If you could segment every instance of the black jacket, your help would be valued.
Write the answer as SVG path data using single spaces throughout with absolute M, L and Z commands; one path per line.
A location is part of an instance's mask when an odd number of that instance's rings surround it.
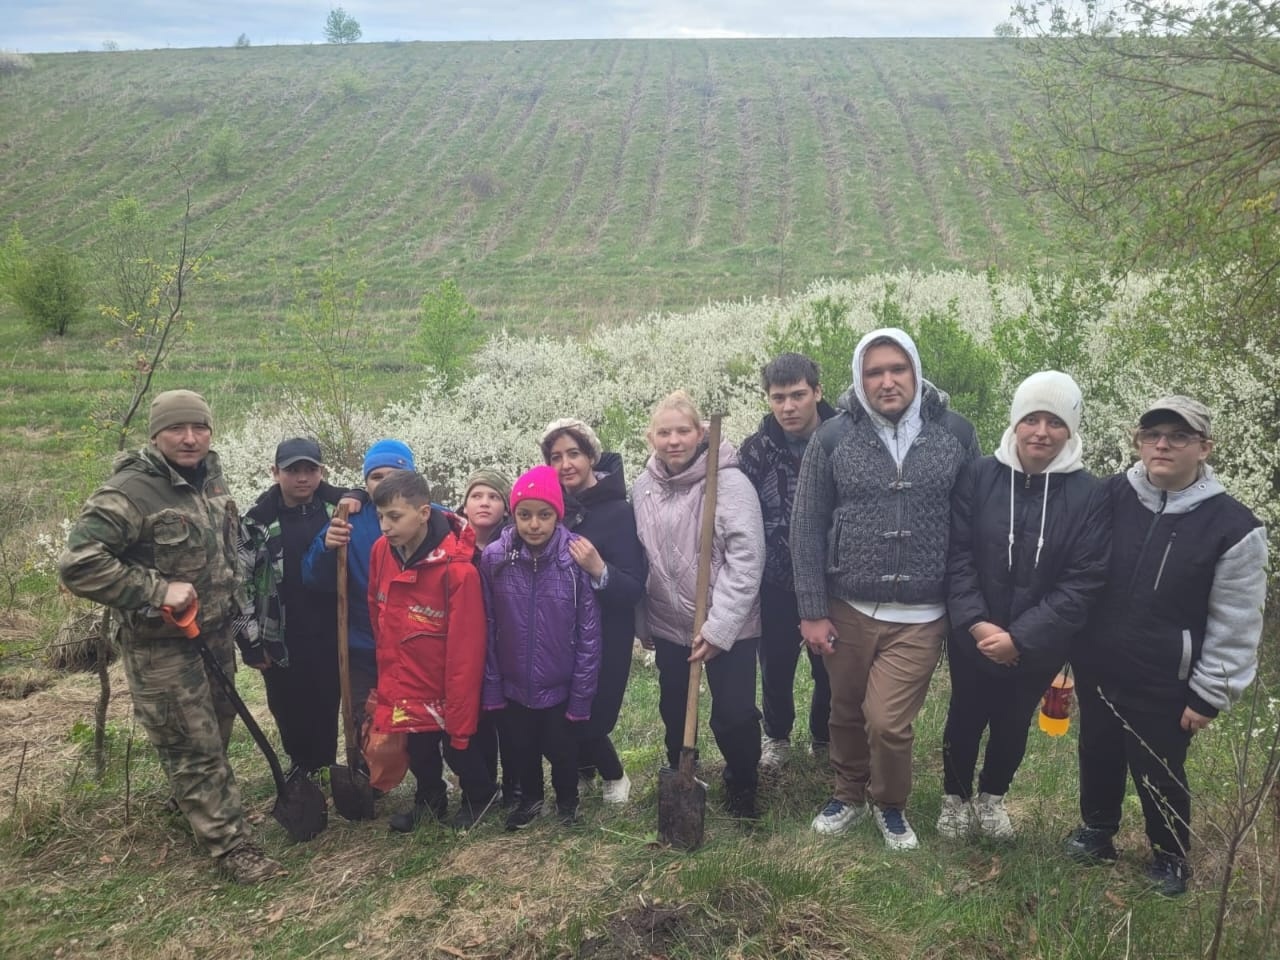
M 791 552 L 789 545 L 791 514 L 802 459 L 795 455 L 783 429 L 771 412 L 763 418 L 757 431 L 744 440 L 738 451 L 739 467 L 755 487 L 760 502 L 766 543 L 766 560 L 762 582 L 794 592 Z M 837 410 L 825 401 L 819 401 L 817 408 L 821 422 L 836 416 Z
M 629 673 L 632 650 L 635 638 L 635 608 L 642 598 L 647 575 L 647 561 L 636 531 L 634 512 L 628 499 L 621 458 L 617 453 L 605 452 L 596 466 L 597 484 L 576 495 L 565 494 L 565 526 L 593 544 L 608 567 L 606 585 L 595 593 L 600 611 L 602 634 L 602 657 L 597 692 L 588 721 L 580 725 L 580 734 L 590 736 L 607 734 L 616 723 Z
M 1071 639 L 1085 627 L 1092 607 L 1106 583 L 1110 545 L 1110 503 L 1102 483 L 1083 470 L 1047 475 L 1048 499 L 1044 501 L 1046 475 L 1028 475 L 1000 463 L 993 455 L 966 464 L 953 490 L 948 569 L 948 610 L 952 628 L 951 649 L 973 657 L 989 672 L 1003 676 L 1015 671 L 1036 675 L 1059 668 L 1067 658 Z M 1014 669 L 995 663 L 979 652 L 968 628 L 983 620 L 1007 629 L 1019 651 L 1020 666 Z M 1010 563 L 1010 479 L 1013 475 L 1012 559 Z M 1038 545 L 1044 511 L 1043 545 Z

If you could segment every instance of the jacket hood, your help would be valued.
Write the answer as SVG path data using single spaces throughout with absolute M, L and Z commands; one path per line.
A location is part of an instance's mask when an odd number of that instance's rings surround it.
M 605 452 L 593 469 L 597 482 L 589 488 L 577 494 L 566 494 L 566 514 L 569 500 L 573 499 L 585 507 L 612 500 L 626 499 L 627 493 L 622 456 L 615 452 Z
M 474 531 L 465 519 L 450 511 L 432 506 L 433 514 L 442 517 L 448 524 L 452 537 L 446 535 L 437 547 L 422 557 L 410 561 L 411 565 L 439 563 L 447 561 L 462 561 L 471 563 L 475 555 L 476 548 Z
M 1165 491 L 1153 485 L 1148 478 L 1143 462 L 1138 461 L 1125 473 L 1141 504 L 1152 512 L 1162 512 L 1168 514 L 1181 514 L 1190 513 L 1208 499 L 1226 492 L 1208 464 L 1202 464 L 1198 478 L 1188 487 L 1179 491 Z
M 909 334 L 897 327 L 885 327 L 873 330 L 864 335 L 856 346 L 852 361 L 852 390 L 859 404 L 868 416 L 878 427 L 885 426 L 892 428 L 895 424 L 874 411 L 868 402 L 863 385 L 861 372 L 864 355 L 872 341 L 887 338 L 895 342 L 908 356 L 911 362 L 917 387 L 913 399 L 897 425 L 919 421 L 925 382 L 922 371 L 917 347 Z
M 691 487 L 706 479 L 708 461 L 707 450 L 702 450 L 696 456 L 694 461 L 681 472 L 673 476 L 668 473 L 665 466 L 656 454 L 651 454 L 645 466 L 645 471 L 655 480 L 665 486 L 676 487 Z M 726 440 L 722 440 L 719 447 L 719 469 L 737 468 L 739 463 L 736 448 Z
M 1073 432 L 1064 447 L 1043 472 L 1045 475 L 1057 473 L 1070 473 L 1084 468 L 1083 457 L 1083 442 L 1079 432 Z M 994 455 L 998 461 L 1016 472 L 1024 473 L 1018 454 L 1014 426 L 1009 426 L 1005 431 Z
M 117 454 L 113 459 L 112 472 L 131 470 L 160 477 L 165 477 L 176 483 L 187 483 L 184 477 L 166 460 L 161 452 L 151 443 L 135 451 L 125 451 Z M 215 451 L 210 450 L 202 461 L 206 479 L 221 475 L 220 461 Z

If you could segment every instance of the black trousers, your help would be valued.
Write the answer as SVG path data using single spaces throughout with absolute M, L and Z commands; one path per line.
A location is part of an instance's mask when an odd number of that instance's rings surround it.
M 762 633 L 759 646 L 764 733 L 771 738 L 789 740 L 796 715 L 794 693 L 795 674 L 801 651 L 800 619 L 795 594 L 778 586 L 763 584 L 761 588 Z M 828 727 L 831 697 L 829 680 L 822 657 L 806 651 L 814 686 L 809 713 L 809 731 L 813 743 L 829 743 Z
M 972 795 L 974 773 L 983 731 L 989 732 L 978 783 L 978 792 L 1005 795 L 1025 754 L 1030 725 L 1043 695 L 1058 670 L 1045 668 L 1029 673 L 1011 669 L 1004 675 L 995 675 L 983 669 L 970 652 L 958 649 L 948 637 L 948 660 L 951 682 L 950 700 L 943 738 L 944 792 L 968 800 Z
M 760 754 L 760 712 L 755 706 L 757 638 L 739 639 L 730 651 L 721 653 L 705 665 L 705 674 L 712 699 L 710 727 L 726 764 L 724 775 L 726 789 L 732 792 L 754 790 L 757 785 Z M 690 648 L 659 638 L 654 638 L 660 693 L 659 709 L 665 728 L 665 743 L 669 765 L 677 767 L 682 746 L 688 690 Z
M 1080 711 L 1079 759 L 1081 816 L 1085 826 L 1114 833 L 1119 829 L 1127 775 L 1133 778 L 1140 799 L 1148 838 L 1152 849 L 1185 857 L 1190 849 L 1191 798 L 1184 767 L 1191 734 L 1180 727 L 1185 702 L 1172 701 L 1136 708 L 1128 705 L 1127 698 L 1108 687 L 1099 693 L 1097 678 L 1078 670 L 1076 688 Z
M 361 650 L 351 649 L 349 653 L 349 674 L 351 687 L 353 712 L 357 731 L 362 730 L 366 715 L 366 706 L 370 692 L 376 688 L 377 682 L 376 658 L 372 650 Z
M 565 717 L 566 703 L 543 709 L 532 709 L 509 700 L 500 717 L 500 738 L 512 761 L 523 802 L 540 801 L 544 796 L 542 759 L 546 758 L 550 764 L 552 784 L 559 806 L 576 807 L 578 800 L 577 741 L 571 722 Z
M 509 801 L 514 798 L 519 788 L 517 761 L 509 746 L 509 740 L 502 735 L 502 711 L 481 711 L 477 732 L 473 740 L 481 752 L 490 778 L 500 782 L 504 801 Z
M 581 777 L 592 778 L 598 772 L 603 780 L 620 780 L 624 773 L 623 766 L 612 741 L 608 735 L 581 738 L 578 742 L 578 767 Z
M 463 797 L 474 806 L 479 807 L 489 803 L 496 790 L 496 784 L 487 773 L 481 752 L 473 742 L 464 750 L 458 750 L 450 745 L 448 735 L 442 732 L 410 733 L 406 738 L 410 769 L 416 780 L 415 803 L 432 805 L 439 812 L 443 812 L 447 801 L 447 789 L 442 776 L 444 759 L 458 777 Z
M 309 771 L 317 770 L 335 763 L 338 739 L 338 713 L 340 700 L 336 648 L 327 643 L 308 645 L 308 641 L 287 637 L 291 662 L 286 668 L 274 664 L 263 673 L 269 709 L 279 730 L 283 747 L 293 763 Z

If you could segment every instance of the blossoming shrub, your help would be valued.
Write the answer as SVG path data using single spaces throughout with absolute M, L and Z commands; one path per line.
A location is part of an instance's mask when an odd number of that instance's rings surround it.
M 956 272 L 900 273 L 821 283 L 789 298 L 711 304 L 689 314 L 650 316 L 578 339 L 492 335 L 473 360 L 473 370 L 448 397 L 437 382 L 426 381 L 417 396 L 351 415 L 362 444 L 390 435 L 409 442 L 442 503 L 455 503 L 468 474 L 479 465 L 496 466 L 513 475 L 539 461 L 538 439 L 546 422 L 570 414 L 591 423 L 624 459 L 628 480 L 636 476 L 648 454 L 643 432 L 654 402 L 675 388 L 686 388 L 706 412 L 724 411 L 726 436 L 736 443 L 755 428 L 767 409 L 759 389 L 758 368 L 778 349 L 809 348 L 825 363 L 829 398 L 850 382 L 852 344 L 868 330 L 892 319 L 929 338 L 925 376 L 941 372 L 957 383 L 957 401 L 971 403 L 989 450 L 1007 422 L 1008 403 L 1019 380 L 1051 363 L 1061 363 L 1079 382 L 1086 398 L 1085 437 L 1088 464 L 1101 475 L 1133 462 L 1132 425 L 1145 404 L 1167 392 L 1184 392 L 1204 400 L 1215 411 L 1215 465 L 1229 490 L 1256 510 L 1273 530 L 1280 526 L 1280 502 L 1273 481 L 1280 472 L 1274 385 L 1280 372 L 1280 359 L 1259 350 L 1228 352 L 1205 344 L 1199 315 L 1204 299 L 1182 296 L 1167 278 L 1013 278 Z M 243 499 L 262 489 L 276 441 L 305 428 L 290 415 L 263 409 L 240 428 L 218 438 L 232 489 Z M 335 482 L 359 483 L 361 478 L 339 472 Z

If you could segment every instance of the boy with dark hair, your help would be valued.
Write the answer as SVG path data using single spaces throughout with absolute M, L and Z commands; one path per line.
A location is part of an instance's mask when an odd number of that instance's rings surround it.
M 442 821 L 448 807 L 441 753 L 458 776 L 463 796 L 452 826 L 465 831 L 478 822 L 495 800 L 496 786 L 471 738 L 476 733 L 486 653 L 487 625 L 480 575 L 473 563 L 475 537 L 466 521 L 443 509 L 433 508 L 426 479 L 416 472 L 396 470 L 388 474 L 372 493 L 383 535 L 374 545 L 370 559 L 369 606 L 378 662 L 378 686 L 372 726 L 379 733 L 406 732 L 410 766 L 417 783 L 413 810 L 390 817 L 389 826 L 396 832 L 412 832 L 426 813 Z
M 314 439 L 297 437 L 279 443 L 270 473 L 275 483 L 261 494 L 245 517 L 246 550 L 252 560 L 250 589 L 259 626 L 259 644 L 244 650 L 245 663 L 262 670 L 269 707 L 293 766 L 312 774 L 336 762 L 338 697 L 336 599 L 311 590 L 302 580 L 302 561 L 314 536 L 324 527 L 343 492 L 325 482 L 321 448 Z
M 822 422 L 837 412 L 823 400 L 818 366 L 809 356 L 784 352 L 761 369 L 761 383 L 772 412 L 763 418 L 758 430 L 744 441 L 739 452 L 739 465 L 757 491 L 763 517 L 766 542 L 766 560 L 761 587 L 762 634 L 759 647 L 764 723 L 760 767 L 777 772 L 789 758 L 791 729 L 795 719 L 794 678 L 802 644 L 790 553 L 790 519 L 801 462 L 810 437 Z M 808 652 L 814 690 L 808 718 L 813 753 L 826 751 L 831 690 L 821 656 Z

